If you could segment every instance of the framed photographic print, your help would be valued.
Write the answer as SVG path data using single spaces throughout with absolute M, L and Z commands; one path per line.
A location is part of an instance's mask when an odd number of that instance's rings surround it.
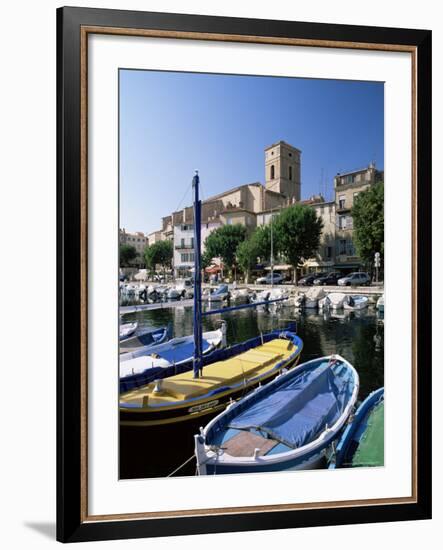
M 65 542 L 431 518 L 431 31 L 62 7 L 57 11 L 58 55 L 58 495 L 57 539 Z

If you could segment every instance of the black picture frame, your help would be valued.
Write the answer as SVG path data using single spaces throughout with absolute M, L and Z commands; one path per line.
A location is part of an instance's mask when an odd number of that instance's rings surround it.
M 431 31 L 380 27 L 372 27 L 175 14 L 64 7 L 57 10 L 57 274 L 57 540 L 66 542 L 287 528 L 426 519 L 431 517 L 431 216 Z M 340 507 L 262 511 L 244 513 L 200 514 L 184 517 L 156 517 L 148 519 L 96 519 L 90 522 L 81 510 L 84 505 L 81 485 L 84 474 L 82 468 L 85 452 L 82 428 L 86 381 L 80 367 L 85 342 L 81 310 L 84 258 L 82 254 L 82 210 L 85 200 L 81 188 L 82 125 L 81 112 L 81 27 L 133 29 L 262 37 L 308 41 L 322 41 L 333 46 L 336 42 L 409 46 L 416 51 L 416 157 L 415 162 L 416 190 L 415 298 L 417 305 L 414 333 L 417 360 L 416 383 L 416 502 Z

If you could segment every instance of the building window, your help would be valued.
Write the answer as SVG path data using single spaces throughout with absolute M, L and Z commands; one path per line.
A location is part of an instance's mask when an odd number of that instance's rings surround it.
M 193 262 L 194 262 L 194 253 L 192 253 L 188 256 L 190 256 L 190 261 Z
M 354 183 L 354 175 L 347 175 L 345 179 L 345 181 L 347 184 L 351 184 Z
M 325 257 L 329 259 L 332 257 L 332 247 L 330 246 L 326 246 L 325 249 Z
M 339 229 L 346 229 L 347 225 L 346 224 L 346 220 L 347 222 L 346 216 L 339 216 Z
M 339 254 L 341 255 L 345 255 L 346 253 L 346 241 L 345 239 L 341 239 L 339 242 Z
M 345 195 L 341 195 L 340 197 L 339 195 L 339 208 L 342 209 L 345 207 L 346 197 Z
M 346 227 L 349 229 L 353 229 L 353 220 L 352 216 L 347 216 L 346 221 Z
M 289 166 L 289 180 L 292 180 L 292 166 Z
M 181 248 L 184 248 L 185 246 L 185 239 L 183 238 L 181 238 Z
M 271 165 L 270 172 L 270 179 L 275 179 L 275 166 L 273 165 Z

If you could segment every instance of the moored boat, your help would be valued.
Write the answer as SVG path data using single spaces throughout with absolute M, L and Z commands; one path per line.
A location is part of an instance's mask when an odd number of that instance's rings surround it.
M 247 289 L 235 289 L 231 291 L 230 296 L 230 300 L 234 303 L 240 304 L 243 303 L 248 303 L 249 301 L 250 290 L 246 288 Z
M 319 309 L 326 309 L 335 310 L 343 308 L 344 302 L 346 298 L 346 294 L 342 293 L 330 293 L 319 301 Z
M 136 334 L 120 341 L 119 347 L 120 353 L 126 353 L 144 347 L 154 346 L 163 343 L 171 337 L 172 325 L 167 325 L 169 326 L 153 329 L 149 329 L 143 330 Z
M 336 450 L 329 465 L 329 469 L 352 467 L 366 467 L 383 466 L 384 462 L 384 388 L 380 388 L 370 394 L 362 403 L 359 407 L 352 421 L 343 433 L 336 448 Z
M 305 294 L 305 299 L 303 304 L 304 308 L 310 309 L 314 309 L 318 307 L 319 300 L 321 300 L 325 295 L 325 291 L 320 287 L 311 287 Z
M 199 377 L 195 377 L 192 361 L 183 364 L 181 369 L 177 364 L 163 370 L 165 377 L 158 373 L 154 381 L 142 386 L 120 393 L 120 421 L 122 425 L 154 426 L 160 424 L 176 425 L 188 421 L 193 421 L 197 418 L 212 415 L 222 410 L 232 401 L 241 397 L 261 384 L 270 381 L 284 369 L 292 368 L 298 362 L 303 346 L 302 340 L 293 332 L 282 330 L 268 333 L 224 349 L 214 351 L 206 356 L 202 356 L 202 368 Z
M 339 435 L 354 407 L 359 389 L 359 377 L 353 366 L 340 356 L 328 356 L 310 361 L 278 376 L 275 380 L 251 393 L 228 408 L 208 423 L 195 438 L 195 450 L 198 474 L 203 475 L 265 472 L 316 468 L 323 462 L 326 454 Z
M 204 296 L 204 298 L 210 302 L 218 302 L 223 301 L 227 299 L 229 295 L 229 289 L 227 284 L 221 284 L 215 289 L 211 292 Z
M 368 297 L 360 295 L 346 295 L 346 296 L 343 302 L 343 308 L 349 310 L 361 310 L 367 308 L 369 304 L 369 300 Z
M 120 383 L 121 391 L 140 386 L 154 380 L 156 375 L 161 370 L 171 366 L 179 366 L 184 364 L 188 364 L 188 370 L 192 368 L 192 360 L 194 351 L 193 336 L 185 336 L 183 337 L 178 337 L 157 345 L 150 344 L 121 353 L 120 358 Z M 207 354 L 219 347 L 226 347 L 226 323 L 223 322 L 221 328 L 216 330 L 203 333 L 202 344 L 202 353 Z
M 138 327 L 138 323 L 137 322 L 133 322 L 131 323 L 124 323 L 120 324 L 119 329 L 119 337 L 120 341 L 123 341 L 134 335 Z

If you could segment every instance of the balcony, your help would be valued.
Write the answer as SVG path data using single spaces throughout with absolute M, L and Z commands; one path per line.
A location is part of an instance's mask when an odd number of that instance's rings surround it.
M 177 250 L 193 250 L 194 248 L 195 247 L 191 244 L 178 244 L 173 247 Z

